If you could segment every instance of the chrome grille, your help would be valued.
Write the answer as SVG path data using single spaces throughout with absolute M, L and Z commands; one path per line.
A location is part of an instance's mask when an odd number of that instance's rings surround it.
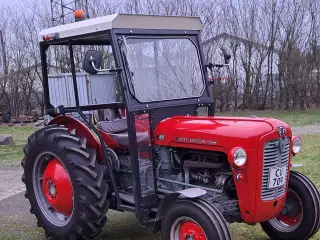
M 261 194 L 262 200 L 273 200 L 279 198 L 284 195 L 286 188 L 286 184 L 278 188 L 268 189 L 268 183 L 269 171 L 271 168 L 280 167 L 286 166 L 287 171 L 287 175 L 288 173 L 289 158 L 290 150 L 290 139 L 287 137 L 282 140 L 279 139 L 270 141 L 264 143 L 263 169 L 262 180 L 262 190 Z M 281 152 L 280 141 L 284 141 L 284 145 Z M 287 184 L 287 177 L 286 182 Z

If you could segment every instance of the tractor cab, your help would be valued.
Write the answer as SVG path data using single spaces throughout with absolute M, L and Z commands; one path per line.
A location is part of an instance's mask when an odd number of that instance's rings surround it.
M 157 199 L 157 194 L 153 177 L 156 173 L 153 164 L 156 160 L 155 152 L 155 141 L 160 136 L 155 136 L 154 132 L 159 123 L 167 118 L 178 115 L 185 116 L 197 116 L 199 108 L 205 108 L 210 110 L 213 102 L 207 75 L 207 69 L 202 50 L 200 37 L 202 25 L 200 19 L 196 17 L 178 17 L 118 14 L 87 20 L 43 30 L 40 34 L 39 38 L 43 61 L 45 100 L 49 114 L 62 120 L 61 115 L 69 116 L 76 113 L 80 116 L 80 120 L 103 139 L 101 146 L 107 148 L 115 158 L 113 162 L 119 161 L 118 165 L 127 164 L 126 167 L 131 169 L 134 177 L 133 181 L 146 191 L 139 192 L 139 187 L 135 185 L 135 207 L 139 208 L 139 202 L 145 197 Z M 69 91 L 73 93 L 71 104 L 67 105 L 63 98 L 56 99 L 55 95 L 54 80 L 47 77 L 48 65 L 48 53 L 63 48 L 69 54 L 70 63 L 68 67 L 71 74 L 68 85 Z M 87 86 L 89 93 L 88 101 L 84 105 L 81 74 L 86 74 Z M 148 167 L 148 177 L 141 175 L 141 164 Z M 127 159 L 138 159 L 134 162 L 121 161 L 122 158 Z M 89 121 L 88 116 L 92 116 L 93 121 Z M 78 59 L 79 54 L 84 57 Z
M 42 30 L 39 35 L 44 96 L 47 112 L 53 119 L 44 127 L 33 134 L 24 149 L 25 156 L 21 164 L 24 170 L 22 180 L 26 185 L 26 195 L 38 220 L 38 224 L 44 228 L 48 238 L 59 239 L 91 239 L 98 235 L 105 223 L 108 209 L 133 212 L 144 226 L 153 226 L 155 232 L 161 231 L 163 240 L 219 239 L 231 240 L 229 222 L 261 223 L 264 230 L 272 239 L 308 239 L 319 230 L 319 193 L 311 181 L 301 174 L 291 170 L 293 158 L 301 150 L 301 138 L 293 135 L 289 125 L 277 119 L 249 117 L 214 117 L 212 87 L 208 79 L 208 70 L 228 66 L 231 56 L 225 53 L 225 64 L 205 63 L 201 39 L 202 24 L 199 17 L 162 16 L 115 14 Z

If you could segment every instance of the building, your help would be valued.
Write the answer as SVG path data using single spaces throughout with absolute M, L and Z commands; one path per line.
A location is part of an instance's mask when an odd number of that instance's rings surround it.
M 222 87 L 219 91 L 228 91 L 232 95 L 236 102 L 243 102 L 245 98 L 245 92 L 254 93 L 256 101 L 254 104 L 261 105 L 266 97 L 266 93 L 271 94 L 279 94 L 278 81 L 278 68 L 280 51 L 276 49 L 272 50 L 267 45 L 256 42 L 237 36 L 226 33 L 222 33 L 212 38 L 204 41 L 204 51 L 207 61 L 215 64 L 224 62 L 222 50 L 224 50 L 232 55 L 229 70 L 225 68 L 216 70 L 212 79 L 219 82 L 218 86 Z M 270 83 L 272 81 L 274 91 L 271 92 Z M 252 105 L 252 103 L 247 104 Z

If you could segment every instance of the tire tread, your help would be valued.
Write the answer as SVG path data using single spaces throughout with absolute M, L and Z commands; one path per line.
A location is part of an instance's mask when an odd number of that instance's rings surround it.
M 107 221 L 106 216 L 109 206 L 109 202 L 107 197 L 109 189 L 108 184 L 103 180 L 104 170 L 105 166 L 97 164 L 96 150 L 87 147 L 87 142 L 85 137 L 78 137 L 74 128 L 71 132 L 65 126 L 49 125 L 39 130 L 31 135 L 23 149 L 25 156 L 21 161 L 21 165 L 24 170 L 21 180 L 25 183 L 27 189 L 25 193 L 25 197 L 30 200 L 31 206 L 35 201 L 34 197 L 27 193 L 32 189 L 32 185 L 29 180 L 31 175 L 29 166 L 34 160 L 32 155 L 36 152 L 39 145 L 47 145 L 51 148 L 57 148 L 57 152 L 61 151 L 61 156 L 63 156 L 65 166 L 69 165 L 73 175 L 78 176 L 74 179 L 74 183 L 79 183 L 72 186 L 75 188 L 75 202 L 82 210 L 77 208 L 74 213 L 76 218 L 74 227 L 66 234 L 62 236 L 57 235 L 52 229 L 47 229 L 48 223 L 43 222 L 42 214 L 36 205 L 30 208 L 30 212 L 36 215 L 38 222 L 38 227 L 44 227 L 47 239 L 59 239 L 63 240 L 82 239 L 91 239 L 97 236 Z

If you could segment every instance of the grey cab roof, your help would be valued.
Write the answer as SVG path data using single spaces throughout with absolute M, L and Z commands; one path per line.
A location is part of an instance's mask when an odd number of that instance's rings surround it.
M 120 14 L 114 14 L 105 16 L 81 21 L 67 24 L 46 29 L 42 30 L 39 34 L 39 42 L 44 41 L 43 36 L 50 34 L 59 34 L 59 38 L 64 38 L 71 37 L 113 29 L 156 29 L 179 30 L 202 30 L 202 25 L 201 21 L 199 17 L 170 16 L 144 15 Z

